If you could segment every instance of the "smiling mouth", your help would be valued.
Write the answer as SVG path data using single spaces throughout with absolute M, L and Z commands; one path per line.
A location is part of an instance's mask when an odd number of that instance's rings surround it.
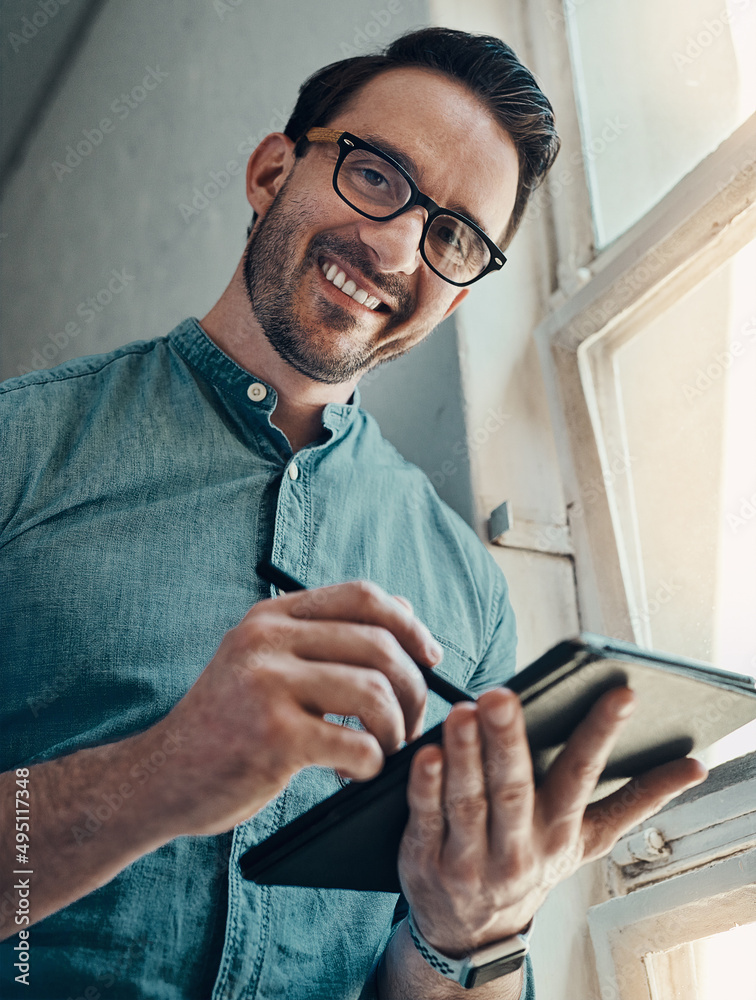
M 336 264 L 326 260 L 321 265 L 321 269 L 327 280 L 344 294 L 360 304 L 373 311 L 389 311 L 388 307 L 377 297 L 358 286 L 352 279 L 348 279 L 344 271 Z

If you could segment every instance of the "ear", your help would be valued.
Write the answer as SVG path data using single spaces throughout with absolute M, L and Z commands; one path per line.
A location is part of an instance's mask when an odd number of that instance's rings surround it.
M 443 318 L 445 319 L 452 314 L 461 303 L 466 298 L 470 290 L 468 286 L 460 289 L 445 313 Z
M 246 182 L 247 198 L 254 211 L 261 216 L 265 214 L 284 182 L 295 162 L 293 141 L 282 133 L 272 133 L 263 139 L 251 155 L 247 165 Z

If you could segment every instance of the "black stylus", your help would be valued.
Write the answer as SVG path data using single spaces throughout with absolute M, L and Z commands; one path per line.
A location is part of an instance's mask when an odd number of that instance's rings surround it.
M 429 689 L 451 704 L 461 701 L 476 701 L 475 696 L 463 689 L 458 688 L 454 685 L 440 676 L 433 670 L 415 661 L 426 682 Z M 285 592 L 303 590 L 307 589 L 302 583 L 288 575 L 267 560 L 262 560 L 257 567 L 257 571 L 260 577 Z

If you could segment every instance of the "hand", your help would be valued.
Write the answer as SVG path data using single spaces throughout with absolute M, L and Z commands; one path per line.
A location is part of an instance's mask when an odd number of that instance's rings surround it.
M 572 874 L 580 865 L 606 854 L 624 833 L 660 809 L 669 799 L 706 778 L 706 769 L 696 760 L 684 758 L 651 770 L 598 803 L 587 805 L 620 731 L 633 708 L 633 694 L 625 687 L 606 692 L 576 729 L 537 791 L 534 787 L 532 766 L 519 699 L 504 687 L 481 695 L 477 702 L 455 705 L 444 724 L 444 745 L 422 747 L 413 759 L 408 790 L 410 817 L 400 849 L 399 864 L 401 883 L 420 931 L 433 946 L 451 957 L 461 957 L 474 948 L 508 937 L 527 925 L 552 887 Z
M 307 765 L 323 765 L 355 779 L 371 778 L 381 769 L 386 755 L 398 749 L 403 740 L 416 738 L 422 730 L 427 688 L 413 658 L 430 666 L 440 660 L 442 651 L 426 627 L 415 618 L 407 602 L 390 597 L 377 586 L 358 582 L 291 594 L 259 603 L 224 637 L 216 653 L 191 689 L 156 728 L 156 738 L 175 729 L 190 736 L 162 774 L 163 807 L 175 817 L 178 833 L 211 834 L 227 830 L 253 814 L 283 789 L 293 774 Z M 326 713 L 360 717 L 365 732 L 327 722 Z

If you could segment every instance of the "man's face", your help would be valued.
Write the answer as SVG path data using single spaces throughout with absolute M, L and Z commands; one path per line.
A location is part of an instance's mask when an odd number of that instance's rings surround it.
M 255 225 L 243 262 L 244 282 L 256 317 L 271 344 L 288 363 L 313 380 L 332 384 L 349 382 L 376 365 L 404 353 L 427 336 L 467 293 L 433 273 L 420 256 L 419 243 L 426 213 L 417 206 L 387 223 L 363 218 L 340 199 L 331 183 L 339 148 L 331 143 L 312 145 L 290 171 L 269 210 Z M 439 204 L 472 218 L 496 241 L 504 232 L 514 205 L 518 172 L 517 152 L 512 141 L 475 97 L 451 79 L 430 71 L 408 68 L 389 70 L 367 83 L 327 126 L 339 130 L 347 130 L 392 154 L 400 154 L 418 167 L 411 172 L 418 187 Z M 354 286 L 369 294 L 365 302 Z

